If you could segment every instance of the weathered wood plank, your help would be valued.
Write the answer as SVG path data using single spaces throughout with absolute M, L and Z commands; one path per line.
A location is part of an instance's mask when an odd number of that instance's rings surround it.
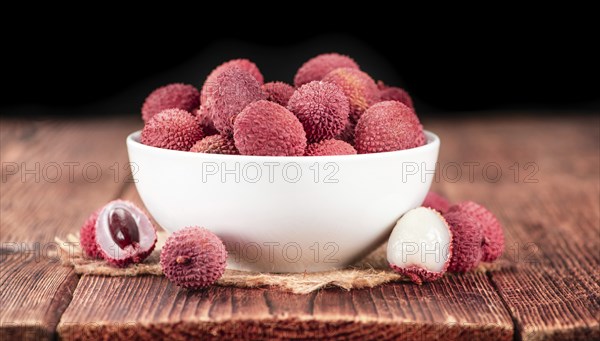
M 461 122 L 459 130 L 440 121 L 434 125 L 443 140 L 442 165 L 454 162 L 477 161 L 482 165 L 471 180 L 465 175 L 457 182 L 440 182 L 443 191 L 455 200 L 474 200 L 482 203 L 496 213 L 505 226 L 506 248 L 503 258 L 504 265 L 488 274 L 515 319 L 519 339 L 528 340 L 557 339 L 600 339 L 600 224 L 600 161 L 598 144 L 600 133 L 598 117 L 579 118 L 543 120 L 501 119 L 488 124 Z M 504 175 L 496 182 L 480 173 L 482 166 L 493 162 L 500 166 Z M 525 178 L 533 169 L 522 168 L 529 162 L 540 169 L 532 178 Z M 519 175 L 515 178 L 514 169 L 509 168 L 516 163 L 521 167 Z
M 148 339 L 165 337 L 180 338 L 191 336 L 213 339 L 311 338 L 322 337 L 330 339 L 358 338 L 369 340 L 402 339 L 406 340 L 440 338 L 451 340 L 462 338 L 508 340 L 513 338 L 512 321 L 484 273 L 472 273 L 462 276 L 449 276 L 441 281 L 427 285 L 395 284 L 375 288 L 349 291 L 327 289 L 307 295 L 298 295 L 266 289 L 243 289 L 224 287 L 212 287 L 202 291 L 191 291 L 179 289 L 162 277 L 113 278 L 109 277 L 83 276 L 74 294 L 73 301 L 62 317 L 58 329 L 60 336 L 67 339 L 92 339 L 100 337 L 112 339 Z
M 0 340 L 28 340 L 53 339 L 55 335 L 55 330 L 61 315 L 69 303 L 78 280 L 72 269 L 61 265 L 59 259 L 51 253 L 35 254 L 20 253 L 8 254 L 0 254 L 0 318 Z
M 21 248 L 37 243 L 42 244 L 52 242 L 55 236 L 76 231 L 88 214 L 116 196 L 124 185 L 124 178 L 128 175 L 125 136 L 140 124 L 135 120 L 100 120 L 96 120 L 69 122 L 54 122 L 32 123 L 32 132 L 25 138 L 10 141 L 6 147 L 2 149 L 2 179 L 0 195 L 1 219 L 0 239 L 3 248 Z

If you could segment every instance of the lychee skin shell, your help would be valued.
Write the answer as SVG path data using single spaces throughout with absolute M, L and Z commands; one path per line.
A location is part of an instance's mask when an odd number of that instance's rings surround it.
M 307 146 L 305 156 L 320 156 L 343 155 L 352 155 L 357 154 L 356 150 L 351 145 L 346 142 L 340 140 L 331 139 L 311 144 Z
M 235 155 L 239 155 L 239 152 L 235 146 L 234 142 L 232 138 L 228 136 L 218 135 L 212 135 L 206 137 L 199 141 L 195 143 L 190 150 L 190 152 L 217 154 Z
M 370 107 L 359 120 L 355 129 L 355 147 L 359 154 L 384 152 L 408 149 L 418 147 L 425 143 L 425 138 L 422 126 L 413 110 L 401 103 L 396 101 L 380 102 Z
M 403 268 L 397 266 L 393 264 L 390 264 L 390 267 L 396 272 L 407 277 L 414 283 L 420 285 L 424 282 L 431 282 L 437 280 L 444 276 L 445 270 L 438 272 L 432 272 L 425 269 L 414 266 Z
M 286 83 L 282 82 L 270 82 L 262 85 L 261 87 L 266 96 L 266 100 L 274 102 L 285 107 L 287 105 L 290 98 L 293 94 L 295 90 L 292 86 Z
M 466 201 L 450 207 L 449 212 L 462 212 L 462 213 L 470 216 L 481 224 L 483 230 L 482 234 L 481 251 L 482 249 L 481 261 L 486 262 L 493 262 L 502 255 L 504 247 L 505 240 L 501 224 L 492 212 L 491 212 L 484 207 L 472 201 Z
M 275 103 L 265 100 L 261 100 L 248 105 L 237 117 L 234 124 L 234 136 L 235 145 L 242 155 L 273 156 L 303 156 L 306 146 L 306 135 L 301 123 L 295 115 L 285 108 Z
M 379 91 L 373 79 L 367 74 L 357 69 L 347 68 L 338 68 L 327 74 L 322 80 L 332 83 L 340 87 L 348 99 L 350 106 L 350 119 L 356 122 L 369 107 L 379 101 Z
M 447 198 L 444 197 L 438 193 L 431 191 L 429 191 L 426 196 L 422 205 L 420 206 L 431 208 L 443 214 L 447 212 L 451 205 Z
M 142 118 L 144 122 L 148 122 L 153 116 L 166 109 L 181 109 L 189 112 L 193 112 L 200 106 L 200 94 L 194 86 L 180 83 L 174 83 L 156 89 L 146 98 L 141 110 L 142 114 Z
M 303 85 L 295 91 L 288 103 L 287 108 L 298 117 L 304 128 L 309 143 L 319 142 L 320 141 L 333 138 L 342 132 L 348 121 L 349 111 L 349 104 L 347 98 L 338 86 L 330 83 L 319 81 L 314 81 Z
M 88 217 L 85 222 L 80 229 L 80 240 L 81 246 L 86 256 L 93 259 L 103 259 L 103 254 L 99 248 L 96 242 L 95 232 L 96 228 L 96 224 L 100 210 L 97 210 Z
M 252 75 L 260 84 L 264 84 L 264 78 L 262 74 L 256 64 L 247 59 L 235 59 L 226 62 L 216 67 L 207 77 L 202 87 L 201 92 L 201 104 L 205 104 L 206 98 L 212 90 L 217 78 L 220 74 L 226 70 L 233 68 L 238 68 L 244 70 Z
M 377 84 L 379 91 L 380 101 L 384 101 L 393 100 L 398 101 L 404 104 L 410 108 L 414 110 L 414 105 L 412 99 L 408 93 L 404 89 L 397 87 L 393 87 L 385 85 L 381 80 Z
M 248 104 L 265 98 L 259 82 L 249 73 L 239 68 L 233 67 L 226 70 L 217 76 L 214 85 L 214 89 L 206 96 L 206 102 L 202 104 L 209 110 L 211 118 L 217 130 L 222 134 L 227 135 L 231 135 L 233 131 L 233 123 L 238 115 Z
M 335 138 L 344 141 L 354 146 L 355 140 L 355 132 L 356 122 L 351 121 L 350 119 L 344 128 Z
M 351 58 L 347 56 L 334 53 L 328 53 L 319 55 L 310 59 L 299 68 L 294 78 L 294 84 L 297 88 L 312 81 L 317 81 L 321 80 L 330 72 L 338 68 L 346 68 L 359 69 L 358 64 Z
M 167 240 L 161 251 L 160 262 L 161 267 L 164 274 L 170 281 L 183 288 L 198 289 L 206 287 L 212 284 L 222 276 L 225 270 L 226 265 L 227 253 L 225 247 L 220 239 L 211 232 L 203 228 L 197 227 L 187 227 L 183 229 L 173 233 Z
M 478 265 L 481 259 L 481 242 L 483 233 L 481 224 L 468 215 L 456 211 L 454 212 L 449 212 L 443 215 L 450 227 L 453 237 L 452 243 L 453 253 L 447 271 L 464 273 L 473 269 Z
M 204 136 L 202 131 L 196 118 L 188 112 L 178 109 L 167 109 L 152 117 L 145 125 L 141 134 L 141 143 L 160 148 L 184 151 L 188 151 L 192 147 L 195 142 L 199 140 Z

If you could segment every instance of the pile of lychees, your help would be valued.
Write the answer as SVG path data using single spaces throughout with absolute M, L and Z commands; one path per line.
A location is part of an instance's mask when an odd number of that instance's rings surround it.
M 232 60 L 218 66 L 210 73 L 199 92 L 194 86 L 176 83 L 164 86 L 153 91 L 146 99 L 142 108 L 142 117 L 145 123 L 141 136 L 141 142 L 154 147 L 203 153 L 272 156 L 310 156 L 360 154 L 393 151 L 417 147 L 425 144 L 425 136 L 409 95 L 401 88 L 387 86 L 381 81 L 377 83 L 349 57 L 335 53 L 318 55 L 309 60 L 299 68 L 294 78 L 294 86 L 279 81 L 264 83 L 264 78 L 257 66 L 247 59 Z

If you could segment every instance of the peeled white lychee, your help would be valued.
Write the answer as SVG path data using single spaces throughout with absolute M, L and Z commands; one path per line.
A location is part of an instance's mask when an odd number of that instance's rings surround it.
M 415 283 L 420 284 L 438 279 L 445 273 L 452 257 L 452 234 L 446 221 L 437 211 L 424 207 L 420 207 L 411 210 L 404 214 L 397 222 L 388 240 L 387 253 L 387 259 L 392 269 L 397 272 L 408 277 Z

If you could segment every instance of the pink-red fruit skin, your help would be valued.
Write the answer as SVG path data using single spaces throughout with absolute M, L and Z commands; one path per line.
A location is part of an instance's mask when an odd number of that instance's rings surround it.
M 482 253 L 481 257 L 481 261 L 486 262 L 493 262 L 502 255 L 504 247 L 505 241 L 502 227 L 495 215 L 484 207 L 472 201 L 466 201 L 450 207 L 449 212 L 460 212 L 465 215 L 469 216 L 480 223 L 483 231 L 482 235 L 481 248 Z
M 174 83 L 156 89 L 146 98 L 142 108 L 142 118 L 144 122 L 148 122 L 153 116 L 166 109 L 179 109 L 194 113 L 200 104 L 200 94 L 194 86 L 180 83 Z
M 322 80 L 339 86 L 348 99 L 350 107 L 350 118 L 353 122 L 357 122 L 364 112 L 373 104 L 379 102 L 379 91 L 373 79 L 367 74 L 357 69 L 347 68 L 338 68 L 327 74 Z
M 197 141 L 203 137 L 203 133 L 196 118 L 188 112 L 178 109 L 168 109 L 159 113 L 150 119 L 145 125 L 141 134 L 141 141 L 143 144 L 155 147 L 183 151 L 188 151 L 193 145 Z
M 409 278 L 410 281 L 420 286 L 424 282 L 432 282 L 437 280 L 444 276 L 445 270 L 441 272 L 432 272 L 422 268 L 415 266 L 406 267 L 406 268 L 399 267 L 391 263 L 390 266 L 395 272 L 400 274 Z
M 173 233 L 167 240 L 161 252 L 160 263 L 164 275 L 172 282 L 181 287 L 191 289 L 200 289 L 211 285 L 215 282 L 223 275 L 226 265 L 227 253 L 224 245 L 220 239 L 211 232 L 203 228 L 197 227 L 187 227 Z
M 397 87 L 393 87 L 385 85 L 381 80 L 377 84 L 379 91 L 380 101 L 386 101 L 393 100 L 398 101 L 404 104 L 414 110 L 414 105 L 412 99 L 408 93 L 404 89 Z
M 428 207 L 433 209 L 437 211 L 442 214 L 447 212 L 451 205 L 448 199 L 438 193 L 431 191 L 429 191 L 426 196 L 422 205 L 424 207 Z
M 202 153 L 217 154 L 236 155 L 240 155 L 234 143 L 233 138 L 229 136 L 217 135 L 208 136 L 194 144 L 190 150 L 190 152 Z
M 282 106 L 286 107 L 290 98 L 293 94 L 295 90 L 292 86 L 286 83 L 282 82 L 270 82 L 262 85 L 261 87 L 266 96 L 266 100 L 274 102 Z
M 358 64 L 350 57 L 334 53 L 329 53 L 325 54 L 322 54 L 312 58 L 303 64 L 298 70 L 294 78 L 294 84 L 297 88 L 312 81 L 317 81 L 321 80 L 330 72 L 338 68 L 346 68 L 359 69 Z
M 259 82 L 248 72 L 237 67 L 233 67 L 225 70 L 216 77 L 213 91 L 207 94 L 206 101 L 203 105 L 209 110 L 211 118 L 216 129 L 222 134 L 227 135 L 231 135 L 233 130 L 233 123 L 238 115 L 248 104 L 265 98 Z
M 98 217 L 99 210 L 90 215 L 80 229 L 80 240 L 81 246 L 86 256 L 93 259 L 103 259 L 102 253 L 98 247 L 96 241 L 95 232 L 95 228 Z
M 355 148 L 359 154 L 385 152 L 408 149 L 418 147 L 424 144 L 425 138 L 422 127 L 414 111 L 402 103 L 395 101 L 380 102 L 370 107 L 359 120 L 355 129 Z
M 306 156 L 321 156 L 344 155 L 350 155 L 357 154 L 356 150 L 352 146 L 346 142 L 340 140 L 330 139 L 308 145 L 306 149 Z
M 238 68 L 243 70 L 251 74 L 260 84 L 264 84 L 264 78 L 262 74 L 256 64 L 251 61 L 247 59 L 235 59 L 226 62 L 216 67 L 207 77 L 202 87 L 201 92 L 201 104 L 205 104 L 206 98 L 210 92 L 215 91 L 215 83 L 217 78 L 220 74 L 226 70 L 233 68 Z
M 235 145 L 242 155 L 273 156 L 303 156 L 306 146 L 306 135 L 301 123 L 295 115 L 285 108 L 275 103 L 265 100 L 261 100 L 248 105 L 237 117 L 234 124 L 234 136 Z
M 453 252 L 447 271 L 463 273 L 474 269 L 479 263 L 481 259 L 481 251 L 482 227 L 480 223 L 469 216 L 456 211 L 443 214 L 450 228 L 453 236 L 452 244 Z
M 349 110 L 349 105 L 348 100 L 339 87 L 330 83 L 319 81 L 314 81 L 303 85 L 295 91 L 288 103 L 287 108 L 298 117 L 303 126 L 306 133 L 308 143 L 312 143 L 333 138 L 340 134 L 348 122 Z

